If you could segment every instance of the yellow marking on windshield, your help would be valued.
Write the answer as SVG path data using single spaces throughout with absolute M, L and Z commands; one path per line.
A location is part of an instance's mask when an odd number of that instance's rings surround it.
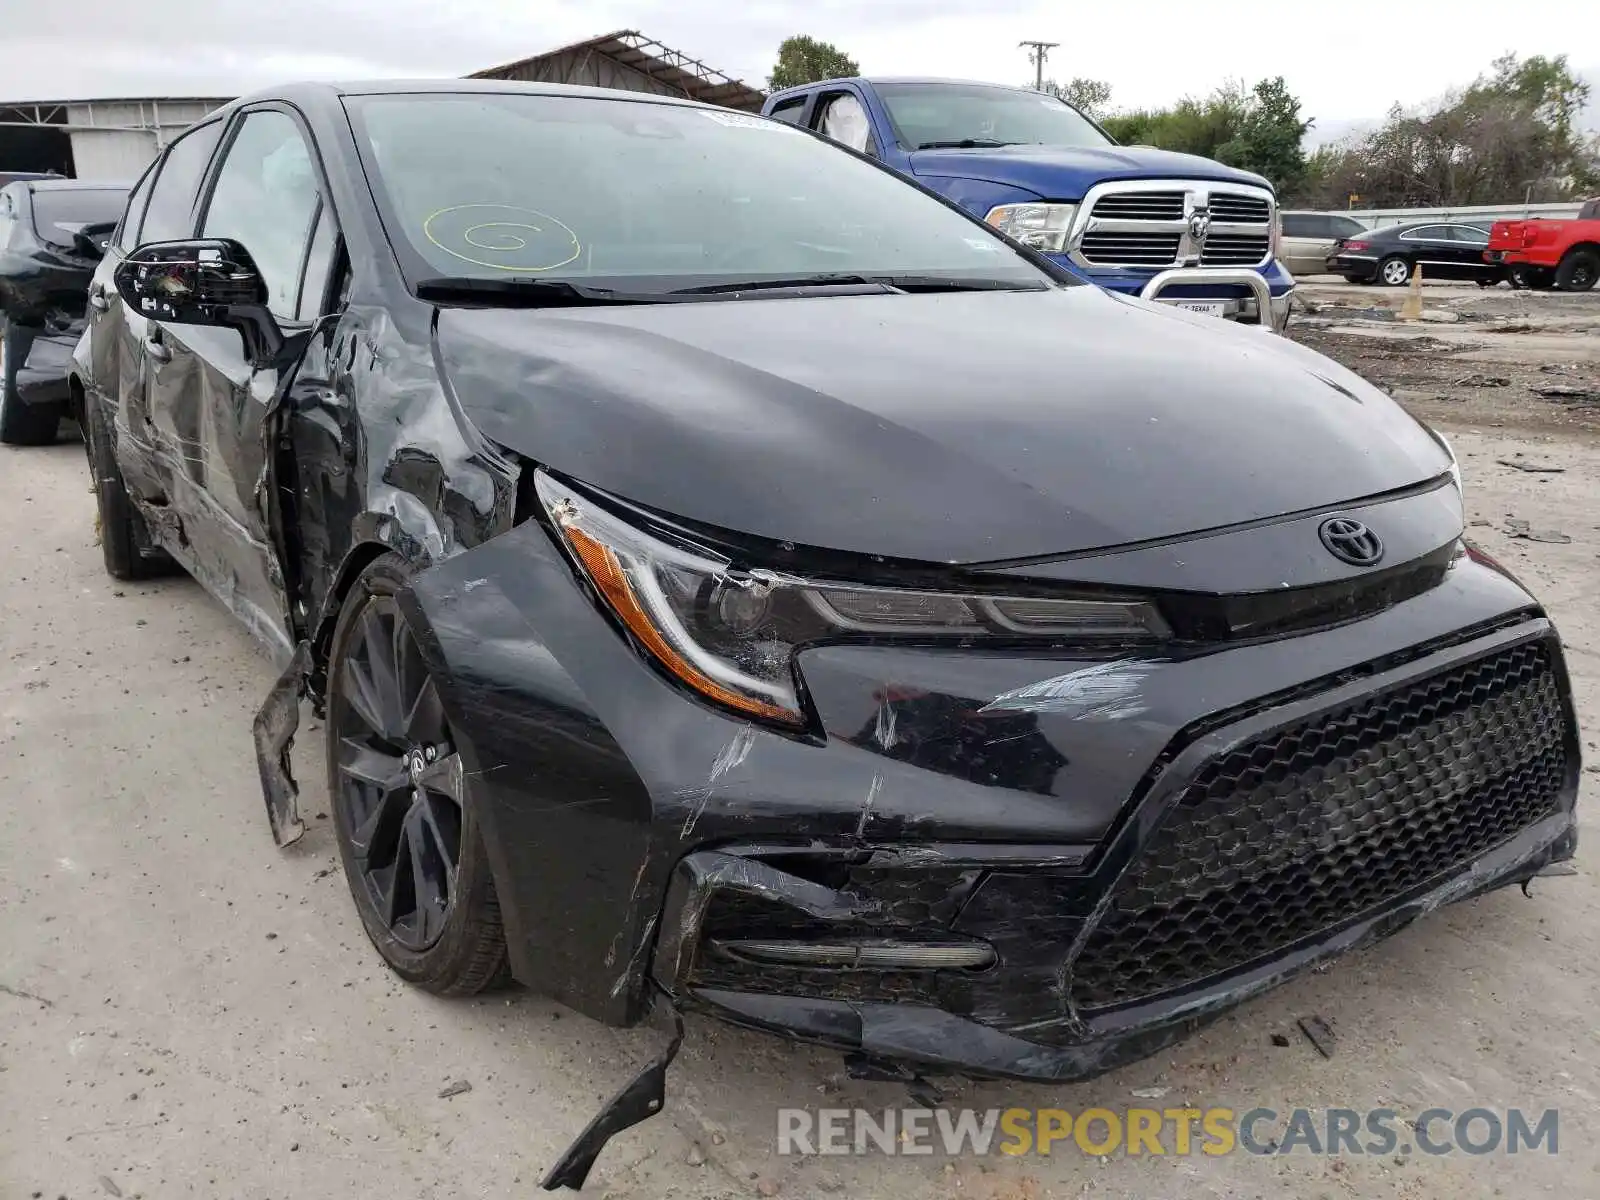
M 429 242 L 448 254 L 465 262 L 492 270 L 531 273 L 553 270 L 571 263 L 581 255 L 582 247 L 574 231 L 558 219 L 542 211 L 516 206 L 493 204 L 469 204 L 448 207 L 436 211 L 423 221 L 423 232 Z M 560 238 L 554 231 L 528 220 L 480 220 L 453 231 L 449 229 L 452 214 L 473 213 L 479 216 L 486 215 L 486 210 L 537 218 L 559 229 L 566 236 L 559 248 L 551 247 L 541 253 L 533 243 Z M 473 255 L 479 252 L 488 255 L 515 255 L 528 251 L 536 257 L 533 262 L 497 262 Z M 567 254 L 558 261 L 537 261 L 554 253 Z M 468 253 L 456 248 L 448 241 L 459 241 L 472 249 Z M 532 239 L 516 230 L 529 231 L 538 236 Z

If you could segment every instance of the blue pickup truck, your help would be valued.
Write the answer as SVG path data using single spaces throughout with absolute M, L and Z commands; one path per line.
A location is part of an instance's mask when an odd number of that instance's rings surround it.
M 905 174 L 1094 283 L 1115 291 L 1166 301 L 1222 317 L 1285 328 L 1294 280 L 1276 257 L 1278 225 L 1274 192 L 1265 178 L 1207 159 L 1149 148 L 1120 146 L 1092 121 L 1058 98 L 1030 90 L 952 80 L 847 78 L 810 84 L 772 93 L 762 111 L 770 117 L 816 130 Z

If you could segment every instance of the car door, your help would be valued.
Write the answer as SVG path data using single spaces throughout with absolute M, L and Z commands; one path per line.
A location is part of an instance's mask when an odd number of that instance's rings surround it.
M 273 419 L 282 388 L 293 375 L 293 364 L 249 362 L 241 334 L 228 328 L 165 323 L 153 337 L 156 383 L 150 388 L 152 415 L 183 447 L 181 486 L 188 544 L 186 566 L 284 662 L 292 652 L 294 641 L 282 547 L 273 517 L 272 451 L 276 440 Z M 325 194 L 308 133 L 296 115 L 284 107 L 269 104 L 236 114 L 203 200 L 196 233 L 202 238 L 233 238 L 251 255 L 265 283 L 268 307 L 293 345 L 309 323 L 301 316 L 300 295 L 313 236 Z
M 1484 261 L 1483 254 L 1488 249 L 1489 235 L 1488 229 L 1465 224 L 1453 224 L 1449 227 L 1455 249 L 1455 255 L 1460 267 L 1460 277 L 1475 279 L 1497 279 L 1499 274 L 1498 268 Z
M 1424 278 L 1452 280 L 1472 277 L 1463 270 L 1459 245 L 1454 240 L 1449 226 L 1444 223 L 1417 227 L 1402 233 L 1400 240 L 1406 247 L 1412 263 L 1422 265 Z
M 222 135 L 224 122 L 217 120 L 193 128 L 171 143 L 131 196 L 116 238 L 92 276 L 89 292 L 89 389 L 116 427 L 116 457 L 130 492 L 146 504 L 167 505 L 169 480 L 183 452 L 170 429 L 162 429 L 152 420 L 148 389 L 154 380 L 152 355 L 154 324 L 139 311 L 125 304 L 115 288 L 115 270 L 134 247 L 152 242 L 176 240 L 192 236 L 199 189 Z
M 1297 276 L 1321 273 L 1325 270 L 1325 260 L 1332 243 L 1328 232 L 1329 220 L 1325 215 L 1310 213 L 1286 213 L 1281 217 L 1282 229 L 1280 256 L 1290 273 Z

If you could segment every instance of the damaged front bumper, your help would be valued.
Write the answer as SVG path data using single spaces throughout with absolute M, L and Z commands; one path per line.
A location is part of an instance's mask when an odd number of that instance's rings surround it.
M 532 522 L 421 574 L 403 599 L 468 762 L 517 977 L 600 1020 L 623 1025 L 642 1018 L 654 994 L 737 1022 L 935 1071 L 1050 1079 L 1090 1075 L 1157 1049 L 1220 1010 L 1444 903 L 1525 878 L 1574 853 L 1579 752 L 1564 661 L 1554 631 L 1514 580 L 1459 554 L 1430 589 L 1363 619 L 1281 638 L 1118 663 L 1027 654 L 875 645 L 818 645 L 799 658 L 817 728 L 800 735 L 753 726 L 690 698 L 649 667 L 603 617 L 541 527 Z

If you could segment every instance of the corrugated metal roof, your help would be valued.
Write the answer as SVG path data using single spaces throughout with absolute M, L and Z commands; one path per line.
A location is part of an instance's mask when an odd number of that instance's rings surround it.
M 586 52 L 600 55 L 649 77 L 693 100 L 748 111 L 758 111 L 765 100 L 764 92 L 712 68 L 698 60 L 646 37 L 637 30 L 621 30 L 558 48 L 551 51 L 473 73 L 467 78 L 511 78 L 531 66 L 571 54 Z

